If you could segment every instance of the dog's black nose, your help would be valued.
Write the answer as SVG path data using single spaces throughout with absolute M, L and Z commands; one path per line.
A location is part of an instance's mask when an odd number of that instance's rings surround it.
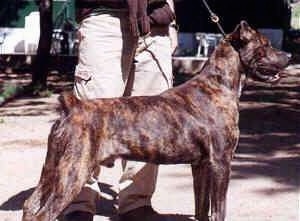
M 292 53 L 286 53 L 286 55 L 288 58 L 289 59 L 293 58 L 292 57 Z
M 283 59 L 281 61 L 283 65 L 284 66 L 290 63 L 290 62 L 292 58 L 292 53 L 285 52 L 281 52 L 283 53 L 281 57 Z

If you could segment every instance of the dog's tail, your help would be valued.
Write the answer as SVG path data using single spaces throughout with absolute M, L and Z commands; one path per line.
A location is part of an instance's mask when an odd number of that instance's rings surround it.
M 91 175 L 95 162 L 91 157 L 97 155 L 91 151 L 92 146 L 89 140 L 89 134 L 77 127 L 76 133 L 75 133 L 67 127 L 60 127 L 60 123 L 58 120 L 53 126 L 48 141 L 48 149 L 45 163 L 43 167 L 39 183 L 30 197 L 25 202 L 23 208 L 23 216 L 22 221 L 54 221 L 57 217 L 69 203 L 73 201 L 80 191 Z M 77 140 L 76 138 L 81 138 Z
M 79 107 L 81 103 L 79 99 L 71 92 L 63 92 L 58 98 L 58 99 L 60 103 L 60 107 L 59 109 L 64 115 L 68 115 L 71 111 L 73 109 L 76 107 Z

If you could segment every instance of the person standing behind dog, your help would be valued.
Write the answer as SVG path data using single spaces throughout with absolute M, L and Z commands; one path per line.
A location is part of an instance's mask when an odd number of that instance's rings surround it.
M 76 0 L 76 5 L 80 21 L 79 34 L 79 58 L 75 73 L 74 92 L 77 97 L 81 99 L 106 98 L 123 96 L 152 95 L 158 94 L 171 87 L 173 78 L 171 56 L 177 44 L 177 33 L 174 26 L 175 18 L 173 0 Z M 129 161 L 122 161 L 123 173 L 119 182 L 119 213 L 121 221 L 147 220 L 147 216 L 151 220 L 156 213 L 151 206 L 151 198 L 155 188 L 158 170 L 158 165 Z M 96 202 L 100 192 L 97 182 L 97 177 L 100 171 L 100 166 L 99 171 L 95 171 L 94 177 L 90 179 L 77 198 L 66 209 L 61 216 L 63 221 L 91 221 L 96 211 Z

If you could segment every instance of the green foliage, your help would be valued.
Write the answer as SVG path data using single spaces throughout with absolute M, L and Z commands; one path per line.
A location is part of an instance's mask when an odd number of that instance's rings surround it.
M 0 0 L 0 27 L 18 27 L 22 28 L 25 24 L 25 16 L 29 15 L 33 11 L 39 11 L 39 4 L 37 0 Z M 63 23 L 68 19 L 75 23 L 75 0 L 57 0 L 52 2 L 53 8 L 52 18 L 54 22 L 55 28 L 62 28 Z
M 16 95 L 17 90 L 17 86 L 14 84 L 4 84 L 2 91 L 3 91 L 0 95 L 0 97 L 4 97 L 2 98 L 6 99 L 14 95 L 15 93 Z
M 0 25 L 3 27 L 8 27 L 16 25 L 17 22 L 20 17 L 25 15 L 18 13 L 21 12 L 19 11 L 24 9 L 25 10 L 27 5 L 30 4 L 35 5 L 35 3 L 31 1 L 31 2 L 26 1 L 14 0 L 1 0 L 0 3 Z
M 23 91 L 23 88 L 22 87 L 18 87 L 16 84 L 9 83 L 5 83 L 1 89 L 0 98 L 0 105 L 7 101 L 7 100 L 12 98 L 16 96 L 22 89 Z
M 44 86 L 40 84 L 36 84 L 36 85 L 31 84 L 27 86 L 26 86 L 25 90 L 27 94 L 31 94 L 32 96 L 43 97 L 50 97 L 53 93 L 52 91 L 48 89 Z
M 13 98 L 21 94 L 27 94 L 32 96 L 43 97 L 48 97 L 52 96 L 53 92 L 50 90 L 46 88 L 41 88 L 43 87 L 29 85 L 24 87 L 16 85 L 16 84 L 9 83 L 5 83 L 1 89 L 0 94 L 0 106 L 8 100 Z

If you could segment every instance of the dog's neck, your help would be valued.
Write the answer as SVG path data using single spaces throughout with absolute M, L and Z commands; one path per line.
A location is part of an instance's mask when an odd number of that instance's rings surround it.
M 244 72 L 242 63 L 241 63 L 239 54 L 232 46 L 229 41 L 224 40 L 220 42 L 220 43 L 214 51 L 202 70 L 198 77 L 199 79 L 207 81 L 207 83 L 215 84 L 216 83 L 219 85 L 224 86 L 229 89 L 235 92 L 239 98 L 241 91 L 241 87 L 243 86 L 241 74 Z

